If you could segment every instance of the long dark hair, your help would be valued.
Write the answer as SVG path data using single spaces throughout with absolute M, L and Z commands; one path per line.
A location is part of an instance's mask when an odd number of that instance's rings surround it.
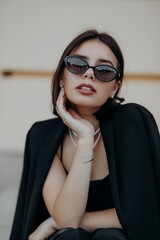
M 122 84 L 124 72 L 124 62 L 123 55 L 119 46 L 113 37 L 109 35 L 106 33 L 100 33 L 96 30 L 87 30 L 79 35 L 74 39 L 69 44 L 64 51 L 61 57 L 56 70 L 53 76 L 52 81 L 52 100 L 53 106 L 57 106 L 56 105 L 56 103 L 60 90 L 60 85 L 59 87 L 61 77 L 63 73 L 64 69 L 64 58 L 68 55 L 69 55 L 72 50 L 76 47 L 77 47 L 84 42 L 90 39 L 98 39 L 105 44 L 111 49 L 115 56 L 117 60 L 117 69 L 118 69 L 120 73 L 120 78 L 118 79 Z M 101 107 L 95 115 L 100 119 L 100 118 L 104 118 L 106 114 L 105 114 L 108 110 L 113 108 L 116 105 L 121 103 L 124 99 L 119 97 L 118 95 L 119 91 L 119 89 L 118 89 L 113 98 L 108 98 L 108 99 L 105 104 Z M 55 107 L 53 109 L 53 114 L 58 115 L 56 111 Z

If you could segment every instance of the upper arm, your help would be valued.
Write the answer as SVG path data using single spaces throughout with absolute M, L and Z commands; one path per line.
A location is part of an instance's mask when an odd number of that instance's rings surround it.
M 45 203 L 49 213 L 50 213 L 51 217 L 53 212 L 53 207 L 54 203 L 62 188 L 65 182 L 67 176 L 63 166 L 58 155 L 56 155 L 53 161 L 49 171 L 43 187 L 42 192 Z

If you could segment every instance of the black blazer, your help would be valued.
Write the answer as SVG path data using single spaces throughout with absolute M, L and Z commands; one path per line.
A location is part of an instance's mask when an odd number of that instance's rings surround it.
M 136 104 L 126 104 L 117 106 L 109 116 L 107 120 L 100 122 L 101 131 L 108 159 L 109 168 L 113 198 L 115 207 L 121 224 L 129 240 L 160 240 L 160 138 L 156 124 L 152 115 L 148 110 L 141 106 Z M 24 158 L 24 164 L 22 177 L 14 220 L 10 237 L 10 240 L 27 240 L 30 233 L 43 221 L 49 216 L 42 197 L 42 188 L 51 164 L 67 129 L 60 118 L 57 118 L 35 123 L 27 134 Z

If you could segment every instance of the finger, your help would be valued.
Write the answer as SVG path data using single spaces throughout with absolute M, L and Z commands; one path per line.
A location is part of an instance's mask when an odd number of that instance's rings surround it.
M 69 122 L 71 123 L 73 119 L 72 115 L 70 114 L 63 103 L 63 100 L 61 99 L 57 102 L 56 109 L 58 114 L 62 119 L 64 123 L 69 123 Z

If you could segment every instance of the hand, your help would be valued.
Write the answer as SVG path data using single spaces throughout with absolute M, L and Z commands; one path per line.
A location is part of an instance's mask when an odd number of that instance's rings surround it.
M 44 240 L 46 239 L 58 230 L 58 227 L 56 223 L 52 217 L 49 218 L 40 224 L 36 230 L 31 234 L 29 236 L 28 240 Z
M 67 99 L 65 92 L 63 87 L 62 87 L 58 98 L 57 101 L 56 109 L 59 115 L 62 119 L 65 124 L 71 129 L 77 133 L 79 137 L 83 137 L 94 136 L 94 128 L 92 124 L 88 121 L 80 117 L 78 113 L 72 109 L 68 109 L 68 111 L 65 106 Z

